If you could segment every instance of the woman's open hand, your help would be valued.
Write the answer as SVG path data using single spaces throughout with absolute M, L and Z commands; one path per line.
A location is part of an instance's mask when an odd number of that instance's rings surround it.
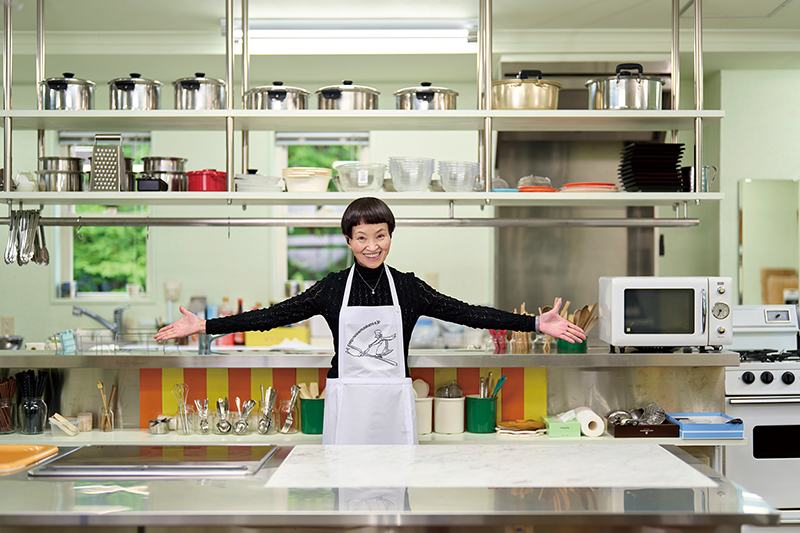
M 200 333 L 205 333 L 205 320 L 201 319 L 195 314 L 180 306 L 179 310 L 183 314 L 182 318 L 172 324 L 165 326 L 158 331 L 154 338 L 158 341 L 163 341 L 175 338 L 179 338 Z
M 559 315 L 559 310 L 563 301 L 559 298 L 552 309 L 542 314 L 539 319 L 539 331 L 553 337 L 562 339 L 570 343 L 581 342 L 586 339 L 585 333 L 581 328 Z

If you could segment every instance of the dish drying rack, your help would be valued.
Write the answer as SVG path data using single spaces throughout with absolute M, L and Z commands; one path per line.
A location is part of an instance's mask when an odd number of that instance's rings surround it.
M 56 345 L 55 351 L 57 355 L 114 355 L 133 352 L 149 354 L 180 354 L 180 347 L 175 343 L 159 342 L 152 338 L 156 332 L 151 328 L 138 328 L 115 335 L 107 329 L 70 329 L 56 333 L 51 337 Z

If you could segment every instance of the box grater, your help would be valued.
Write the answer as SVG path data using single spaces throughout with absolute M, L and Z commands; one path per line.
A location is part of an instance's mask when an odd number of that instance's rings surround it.
M 92 153 L 90 185 L 90 191 L 110 191 L 119 192 L 126 175 L 123 152 L 121 142 L 122 136 L 117 134 L 96 134 Z M 102 142 L 108 144 L 100 144 Z

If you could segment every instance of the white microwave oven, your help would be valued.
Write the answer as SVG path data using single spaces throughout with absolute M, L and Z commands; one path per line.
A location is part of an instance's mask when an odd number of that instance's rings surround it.
M 599 338 L 613 347 L 718 347 L 732 343 L 732 279 L 728 277 L 601 277 L 599 281 Z

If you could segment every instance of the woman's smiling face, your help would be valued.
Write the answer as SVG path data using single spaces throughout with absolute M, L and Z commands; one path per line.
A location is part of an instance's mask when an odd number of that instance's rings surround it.
M 353 227 L 351 236 L 347 241 L 348 247 L 353 251 L 356 261 L 362 266 L 373 269 L 382 265 L 388 255 L 391 244 L 391 237 L 387 223 L 381 223 L 379 224 L 360 224 Z

